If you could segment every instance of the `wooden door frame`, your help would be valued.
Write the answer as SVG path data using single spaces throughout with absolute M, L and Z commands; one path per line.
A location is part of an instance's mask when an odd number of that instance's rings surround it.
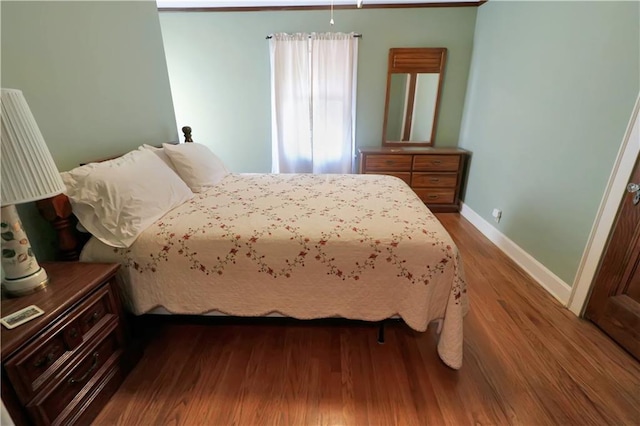
M 593 226 L 572 287 L 572 292 L 567 306 L 576 315 L 583 316 L 599 264 L 602 257 L 621 202 L 630 176 L 640 153 L 640 93 L 639 93 L 620 148 Z

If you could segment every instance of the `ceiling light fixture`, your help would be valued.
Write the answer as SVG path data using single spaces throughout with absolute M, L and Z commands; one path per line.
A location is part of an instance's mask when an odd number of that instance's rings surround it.
M 331 0 L 331 14 L 330 25 L 333 26 L 335 22 L 334 21 L 334 4 L 333 0 Z

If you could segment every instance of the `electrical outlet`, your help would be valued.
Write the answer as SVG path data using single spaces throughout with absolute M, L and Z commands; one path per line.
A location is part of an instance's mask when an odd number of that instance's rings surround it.
M 494 208 L 496 209 L 493 209 L 492 215 L 496 223 L 499 223 L 501 218 L 502 212 L 500 209 Z

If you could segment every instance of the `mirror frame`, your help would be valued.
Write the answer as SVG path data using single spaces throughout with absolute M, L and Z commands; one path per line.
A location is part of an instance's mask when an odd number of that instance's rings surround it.
M 391 147 L 414 146 L 434 146 L 437 127 L 447 52 L 447 48 L 391 48 L 389 52 L 386 94 L 382 139 L 382 146 Z M 415 97 L 415 84 L 417 73 L 439 73 L 438 87 L 435 106 L 431 136 L 429 141 L 411 141 L 407 140 L 393 141 L 387 140 L 387 129 L 391 89 L 391 76 L 398 73 L 411 75 L 410 97 L 407 101 L 404 135 L 410 131 L 413 118 L 413 104 Z

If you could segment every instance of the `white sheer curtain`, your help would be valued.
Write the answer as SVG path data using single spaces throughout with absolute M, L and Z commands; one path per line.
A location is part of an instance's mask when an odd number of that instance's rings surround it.
M 355 129 L 358 39 L 352 34 L 337 33 L 309 34 L 304 33 L 286 34 L 273 34 L 270 43 L 272 107 L 272 172 L 277 173 L 351 173 L 352 169 Z

